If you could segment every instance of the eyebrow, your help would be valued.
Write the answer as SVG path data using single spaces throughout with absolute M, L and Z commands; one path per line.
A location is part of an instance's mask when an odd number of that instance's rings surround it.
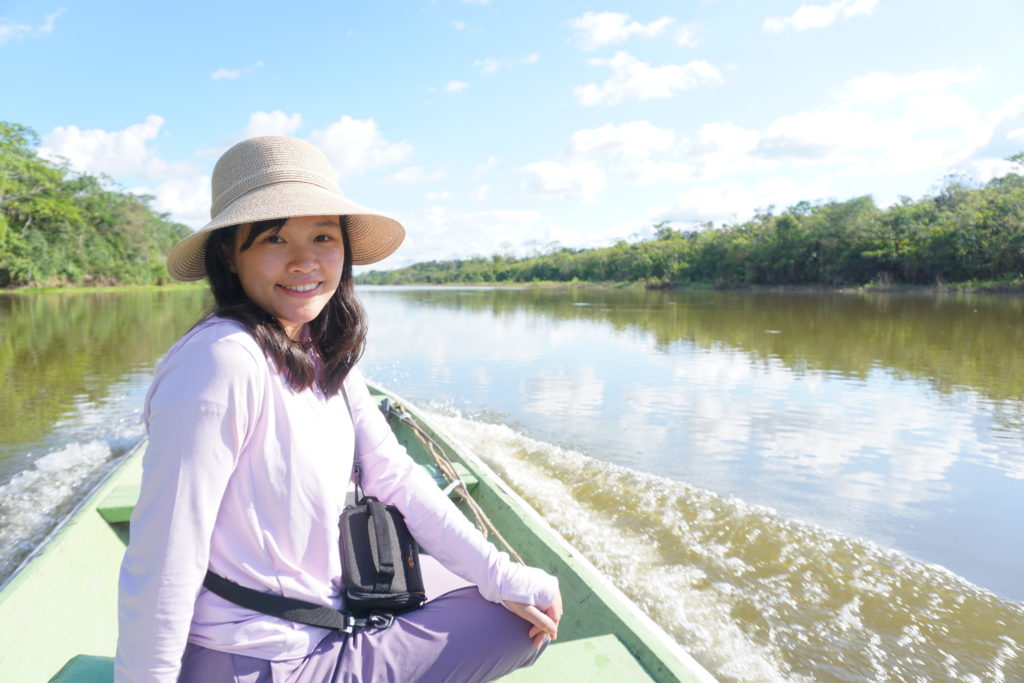
M 325 219 L 316 223 L 314 227 L 324 227 L 329 226 L 336 227 L 340 227 L 340 222 L 336 219 Z

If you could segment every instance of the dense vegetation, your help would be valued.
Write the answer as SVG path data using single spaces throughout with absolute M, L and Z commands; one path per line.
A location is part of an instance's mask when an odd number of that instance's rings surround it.
M 631 243 L 622 240 L 608 248 L 582 250 L 561 248 L 522 259 L 500 255 L 456 261 L 431 261 L 388 272 L 372 271 L 359 277 L 366 284 L 457 283 L 507 283 L 541 281 L 646 282 L 650 287 L 707 283 L 725 286 L 770 285 L 856 286 L 871 283 L 941 284 L 980 281 L 1019 284 L 1024 277 L 1024 176 L 1012 172 L 977 188 L 961 178 L 948 178 L 939 193 L 916 201 L 906 198 L 885 210 L 877 207 L 871 197 L 813 205 L 804 201 L 776 215 L 770 209 L 741 224 L 714 226 L 706 223 L 698 230 L 679 230 L 665 223 L 655 226 L 655 239 Z M 1024 153 L 1011 160 L 1024 165 Z
M 856 286 L 871 283 L 939 284 L 978 281 L 1020 284 L 1024 279 L 1024 176 L 1012 172 L 978 187 L 958 178 L 949 178 L 938 193 L 915 201 L 905 197 L 895 205 L 881 210 L 870 197 L 817 204 L 802 202 L 779 213 L 768 210 L 743 223 L 680 230 L 665 222 L 655 226 L 655 238 L 598 249 L 556 248 L 524 258 L 498 254 L 488 257 L 420 263 L 399 270 L 366 272 L 358 279 L 369 284 L 572 282 L 643 282 L 651 286 L 710 284 L 725 286 L 770 285 Z M 31 285 L 161 283 L 170 280 L 163 265 L 166 252 L 189 231 L 151 208 L 151 198 L 111 190 L 105 179 L 73 172 L 66 166 L 39 157 L 37 134 L 23 125 L 0 122 L 0 287 Z M 1024 153 L 1011 159 L 1024 166 Z
M 190 232 L 187 227 L 170 221 L 150 207 L 150 198 L 107 189 L 101 178 L 72 172 L 67 166 L 43 159 L 35 152 L 39 140 L 34 131 L 22 125 L 0 122 L 0 287 L 32 285 L 159 283 L 170 281 L 163 264 L 170 246 Z

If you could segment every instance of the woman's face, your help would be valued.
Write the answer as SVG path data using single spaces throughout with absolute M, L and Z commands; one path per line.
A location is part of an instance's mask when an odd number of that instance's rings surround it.
M 303 326 L 317 317 L 338 288 L 344 265 L 344 249 L 339 218 L 335 216 L 290 217 L 279 230 L 269 230 L 259 235 L 247 249 L 241 250 L 252 226 L 243 226 L 237 231 L 229 260 L 232 269 L 239 277 L 243 290 L 250 300 L 277 318 L 290 338 L 297 340 Z

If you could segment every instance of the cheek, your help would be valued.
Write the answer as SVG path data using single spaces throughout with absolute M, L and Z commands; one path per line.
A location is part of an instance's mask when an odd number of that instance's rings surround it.
M 345 264 L 345 256 L 343 250 L 336 251 L 332 251 L 330 255 L 327 257 L 332 267 L 338 271 L 339 276 Z
M 235 265 L 235 271 L 244 290 L 251 296 L 252 292 L 266 286 L 267 282 L 276 281 L 276 277 L 273 266 L 266 258 L 256 258 L 254 254 L 245 253 L 243 257 L 236 254 Z

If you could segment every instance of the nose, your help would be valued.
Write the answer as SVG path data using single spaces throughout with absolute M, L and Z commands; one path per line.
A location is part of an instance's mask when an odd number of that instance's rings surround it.
M 302 244 L 293 246 L 290 252 L 288 266 L 289 272 L 306 273 L 314 271 L 319 265 L 314 249 L 308 246 Z

